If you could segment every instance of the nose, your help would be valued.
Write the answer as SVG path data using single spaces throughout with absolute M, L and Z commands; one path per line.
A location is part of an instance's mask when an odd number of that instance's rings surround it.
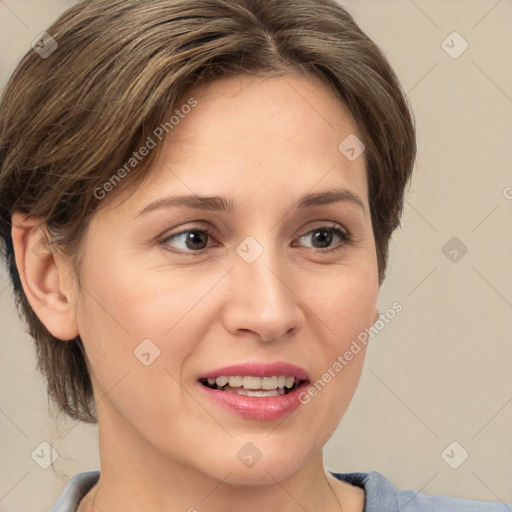
M 287 262 L 268 250 L 264 250 L 262 254 L 253 262 L 248 262 L 242 257 L 236 256 L 234 266 L 229 275 L 231 292 L 223 313 L 223 321 L 226 328 L 232 335 L 250 337 L 259 341 L 273 341 L 288 337 L 299 331 L 304 321 L 303 308 L 303 303 L 294 291 L 296 280 Z

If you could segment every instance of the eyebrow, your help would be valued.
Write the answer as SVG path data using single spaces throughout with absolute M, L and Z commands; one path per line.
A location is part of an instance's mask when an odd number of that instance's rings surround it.
M 195 195 L 172 196 L 156 200 L 145 207 L 135 216 L 138 217 L 156 209 L 172 207 L 183 206 L 199 210 L 232 213 L 236 210 L 236 203 L 231 199 L 217 196 L 207 197 Z M 337 202 L 346 202 L 358 206 L 366 216 L 366 208 L 361 198 L 353 192 L 344 188 L 339 189 L 330 189 L 315 193 L 311 193 L 304 196 L 295 204 L 295 209 L 302 209 L 330 204 Z

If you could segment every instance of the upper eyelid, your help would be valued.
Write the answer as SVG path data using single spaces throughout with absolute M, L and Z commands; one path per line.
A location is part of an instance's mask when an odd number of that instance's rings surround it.
M 203 226 L 199 224 L 195 224 L 190 226 L 191 227 L 182 228 L 175 232 L 166 232 L 159 238 L 167 238 L 180 235 L 186 232 L 193 231 L 202 231 L 210 233 L 214 233 L 218 232 L 218 229 L 210 227 L 209 225 Z M 316 226 L 314 226 L 301 230 L 304 234 L 298 236 L 303 236 L 313 230 L 323 228 L 338 228 L 345 232 L 347 235 L 351 235 L 351 230 L 344 225 L 334 221 L 321 220 L 319 221 L 312 221 L 320 223 Z

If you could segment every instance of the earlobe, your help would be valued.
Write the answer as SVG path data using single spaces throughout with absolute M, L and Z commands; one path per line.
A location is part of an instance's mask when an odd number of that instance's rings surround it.
M 25 295 L 35 313 L 51 334 L 60 340 L 69 340 L 74 338 L 79 334 L 76 320 L 73 287 L 73 281 L 69 271 L 64 265 L 62 260 L 51 247 L 48 242 L 50 238 L 46 226 L 40 218 L 27 216 L 16 212 L 12 217 L 12 235 L 16 264 Z

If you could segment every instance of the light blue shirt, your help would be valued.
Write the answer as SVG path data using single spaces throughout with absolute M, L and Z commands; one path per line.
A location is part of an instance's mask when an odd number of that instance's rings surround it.
M 512 512 L 512 504 L 477 501 L 437 495 L 426 495 L 413 490 L 398 490 L 380 473 L 376 471 L 368 473 L 359 472 L 353 473 L 337 473 L 331 472 L 333 476 L 350 484 L 359 486 L 365 490 L 365 505 L 364 512 Z M 76 512 L 81 500 L 97 482 L 100 475 L 99 470 L 76 474 L 69 482 L 54 506 L 50 512 Z

